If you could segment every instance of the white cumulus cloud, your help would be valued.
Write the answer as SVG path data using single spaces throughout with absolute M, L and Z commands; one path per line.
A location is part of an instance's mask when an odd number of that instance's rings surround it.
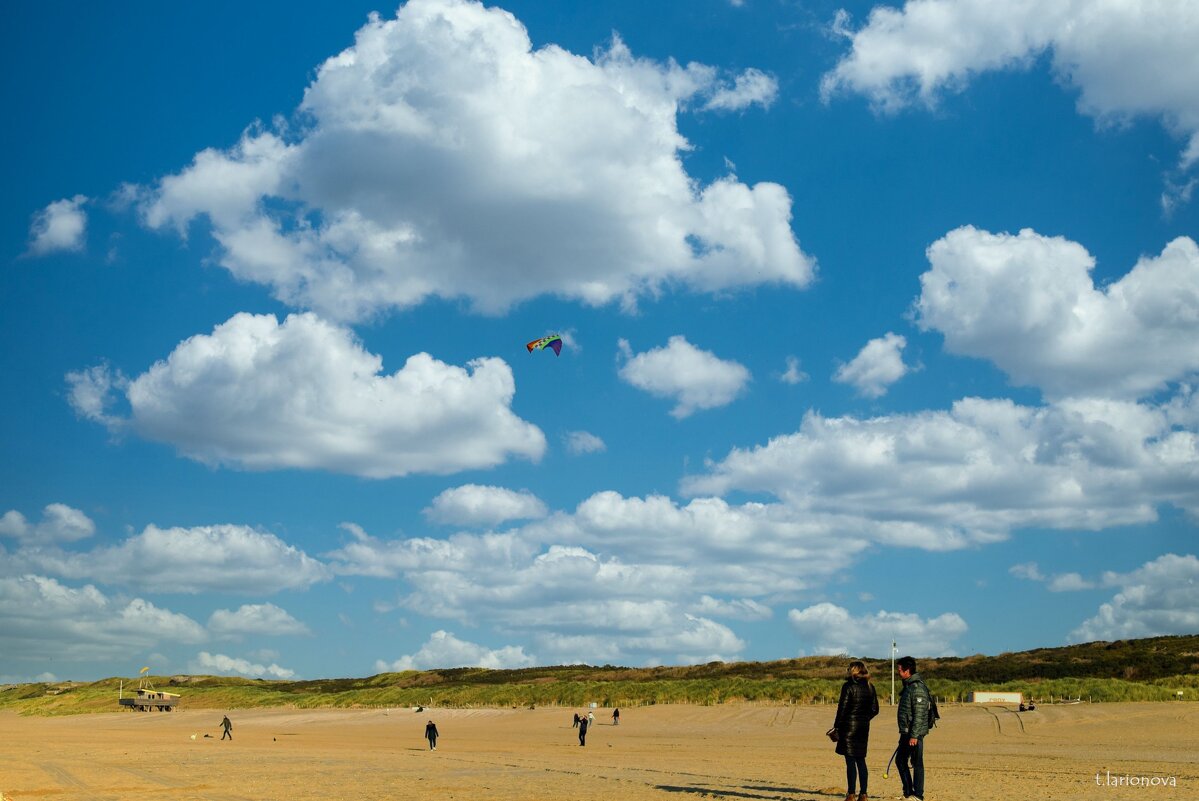
M 44 508 L 41 521 L 36 523 L 29 522 L 19 511 L 11 510 L 0 517 L 0 536 L 16 537 L 23 545 L 48 545 L 60 542 L 73 542 L 91 537 L 95 532 L 95 523 L 81 511 L 60 503 L 51 503 Z
M 844 608 L 825 602 L 802 609 L 792 609 L 788 614 L 789 622 L 801 637 L 808 653 L 876 656 L 889 653 L 892 640 L 896 641 L 901 652 L 917 656 L 954 656 L 953 641 L 965 634 L 969 626 L 957 613 L 948 612 L 926 620 L 915 613 L 883 612 L 855 616 Z
M 711 617 L 720 617 L 738 620 L 765 620 L 771 618 L 773 614 L 771 608 L 751 598 L 731 599 L 727 600 L 715 598 L 704 594 L 692 608 L 696 614 Z
M 800 369 L 800 360 L 794 356 L 787 356 L 785 361 L 786 365 L 786 369 L 778 375 L 779 380 L 784 383 L 790 385 L 796 385 L 809 379 L 808 374 Z
M 1121 0 L 1010 0 L 999 4 L 989 0 L 910 0 L 900 8 L 877 5 L 859 30 L 848 30 L 841 15 L 839 30 L 850 37 L 851 50 L 821 81 L 825 97 L 847 90 L 864 94 L 882 109 L 894 110 L 914 101 L 933 105 L 941 93 L 963 89 L 976 75 L 986 71 L 1029 68 L 1043 53 L 1050 53 L 1054 72 L 1062 83 L 1078 90 L 1078 110 L 1107 123 L 1142 115 L 1160 118 L 1170 130 L 1187 140 L 1182 159 L 1184 166 L 1199 159 L 1199 51 L 1193 44 L 1199 37 L 1199 7 L 1188 0 L 1163 0 L 1135 4 Z
M 878 398 L 883 396 L 890 386 L 909 372 L 909 368 L 903 361 L 902 352 L 907 343 L 903 336 L 890 332 L 882 337 L 870 340 L 853 360 L 841 366 L 833 376 L 834 381 L 853 385 L 859 394 L 868 398 Z
M 548 513 L 543 502 L 527 490 L 519 492 L 500 487 L 469 484 L 446 490 L 439 494 L 423 512 L 428 519 L 436 523 L 472 526 L 485 526 L 496 525 L 509 520 L 542 518 Z
M 1085 579 L 1077 571 L 1054 575 L 1050 580 L 1048 586 L 1049 590 L 1055 592 L 1068 592 L 1092 589 L 1097 585 Z
M 268 603 L 243 605 L 236 610 L 219 609 L 213 612 L 208 621 L 208 630 L 218 636 L 263 635 L 267 636 L 304 635 L 311 633 L 307 626 L 276 605 Z
M 798 432 L 776 436 L 764 445 L 731 451 L 724 459 L 708 464 L 708 474 L 687 477 L 682 490 L 691 495 L 724 494 L 736 490 L 771 493 L 796 510 L 863 517 L 878 523 L 873 535 L 888 543 L 949 549 L 1004 537 L 1013 529 L 1028 527 L 1093 530 L 1157 519 L 1156 506 L 1168 503 L 1193 513 L 1199 506 L 1199 435 L 1176 422 L 1190 417 L 1189 404 L 1179 403 L 1177 416 L 1170 408 L 1122 401 L 1074 400 L 1044 407 L 1025 407 L 1008 400 L 969 398 L 955 402 L 949 410 L 887 415 L 870 418 L 806 415 Z
M 68 387 L 68 402 L 79 417 L 103 424 L 116 434 L 124 427 L 125 420 L 108 412 L 114 401 L 114 396 L 128 387 L 128 379 L 119 371 L 114 370 L 106 364 L 100 364 L 83 370 L 70 372 L 65 376 Z
M 696 411 L 728 405 L 742 393 L 751 378 L 749 370 L 735 361 L 721 359 L 710 352 L 697 348 L 680 335 L 671 336 L 666 346 L 634 355 L 627 340 L 620 340 L 619 345 L 623 363 L 618 372 L 622 380 L 657 397 L 674 399 L 676 404 L 669 414 L 679 419 L 687 417 Z
M 1048 396 L 1142 397 L 1199 371 L 1199 246 L 1187 236 L 1172 240 L 1158 256 L 1143 257 L 1129 273 L 1099 289 L 1089 276 L 1095 261 L 1081 245 L 1059 237 L 1047 237 L 1027 229 L 1016 235 L 991 233 L 968 226 L 953 230 L 926 251 L 932 268 L 921 276 L 922 293 L 916 303 L 920 327 L 942 333 L 949 352 L 991 360 L 1018 383 L 1040 387 Z
M 275 679 L 290 679 L 295 677 L 295 671 L 282 667 L 277 664 L 264 665 L 251 662 L 247 659 L 231 657 L 223 654 L 201 651 L 189 664 L 189 673 L 204 675 L 239 675 L 252 678 L 267 677 Z
M 656 664 L 736 658 L 745 645 L 735 631 L 717 619 L 740 621 L 769 618 L 771 598 L 792 594 L 847 567 L 867 547 L 866 522 L 844 516 L 798 515 L 778 504 L 731 505 L 719 499 L 696 499 L 682 507 L 666 497 L 626 498 L 614 492 L 598 492 L 570 513 L 558 512 L 501 533 L 458 533 L 446 539 L 420 537 L 379 540 L 351 523 L 343 526 L 352 538 L 326 557 L 335 572 L 396 580 L 398 598 L 384 609 L 401 608 L 474 626 L 491 626 L 535 644 L 537 656 L 557 662 Z
M 706 618 L 685 613 L 672 613 L 671 617 L 662 621 L 661 628 L 655 631 L 647 630 L 637 634 L 623 633 L 616 637 L 610 635 L 549 632 L 536 636 L 539 652 L 546 656 L 548 661 L 555 664 L 639 664 L 649 666 L 668 664 L 682 664 L 691 665 L 734 660 L 745 647 L 745 642 L 726 626 Z
M 60 251 L 78 252 L 84 250 L 87 219 L 87 213 L 83 208 L 89 199 L 83 195 L 77 195 L 71 198 L 55 201 L 34 215 L 30 230 L 28 253 L 34 256 L 41 256 Z
M 589 432 L 580 430 L 567 432 L 564 436 L 565 445 L 568 452 L 575 455 L 602 452 L 606 450 L 606 444 L 601 438 Z
M 320 65 L 298 111 L 305 123 L 296 136 L 251 129 L 229 150 L 206 149 L 186 168 L 143 193 L 142 216 L 148 225 L 184 230 L 200 214 L 212 221 L 221 264 L 240 278 L 269 285 L 280 300 L 342 320 L 363 319 L 386 309 L 410 307 L 432 297 L 465 298 L 479 311 L 496 314 L 528 298 L 549 294 L 597 305 L 617 301 L 628 307 L 670 285 L 705 291 L 766 283 L 802 287 L 811 281 L 815 264 L 800 248 L 791 227 L 791 198 L 776 182 L 747 185 L 730 176 L 704 186 L 687 175 L 680 155 L 691 147 L 678 130 L 678 114 L 689 109 L 722 111 L 769 104 L 778 92 L 773 78 L 755 69 L 731 76 L 710 66 L 638 59 L 619 38 L 589 59 L 551 44 L 535 50 L 523 25 L 509 12 L 462 0 L 409 0 L 391 20 L 374 17 L 356 33 L 354 45 Z
M 175 593 L 223 592 L 251 594 L 273 593 L 288 589 L 303 589 L 328 578 L 330 574 L 322 563 L 270 533 L 239 525 L 221 525 L 163 529 L 150 524 L 141 532 L 116 545 L 98 547 L 86 552 L 70 552 L 54 549 L 24 549 L 13 553 L 13 560 L 65 578 L 94 580 L 107 584 L 137 587 L 152 592 Z
M 778 82 L 771 76 L 759 70 L 751 68 L 735 77 L 732 85 L 719 87 L 713 92 L 704 105 L 704 109 L 713 110 L 732 111 L 741 110 L 753 105 L 768 107 L 778 98 Z
M 179 344 L 171 354 L 123 387 L 131 415 L 126 421 L 97 415 L 95 397 L 118 384 L 93 371 L 70 374 L 73 401 L 81 414 L 174 446 L 186 456 L 210 464 L 227 464 L 247 469 L 310 468 L 381 478 L 420 473 L 444 473 L 497 466 L 512 455 L 537 460 L 545 450 L 545 434 L 509 409 L 516 388 L 510 367 L 499 358 L 479 358 L 463 368 L 443 363 L 424 352 L 411 356 L 400 370 L 386 376 L 381 357 L 367 352 L 352 332 L 307 313 L 288 316 L 281 325 L 273 315 L 238 314 L 215 328 L 211 335 L 196 335 Z M 88 399 L 88 405 L 78 405 L 78 396 Z
M 377 660 L 375 669 L 381 672 L 392 672 L 462 667 L 479 667 L 493 669 L 509 669 L 533 666 L 536 662 L 534 656 L 525 653 L 521 646 L 506 646 L 496 649 L 459 639 L 449 632 L 440 630 L 433 633 L 425 644 L 413 654 L 403 656 L 389 663 L 383 660 Z
M 1070 572 L 1048 576 L 1042 573 L 1036 561 L 1014 565 L 1008 571 L 1011 575 L 1022 579 L 1045 583 L 1049 591 L 1056 592 L 1065 592 L 1076 591 L 1095 588 L 1095 584 L 1085 579 L 1078 572 Z
M 1018 578 L 1034 581 L 1043 581 L 1047 578 L 1041 572 L 1036 562 L 1029 562 L 1014 565 L 1009 568 L 1009 574 Z
M 1103 585 L 1118 587 L 1119 591 L 1110 601 L 1101 605 L 1095 616 L 1086 620 L 1069 635 L 1070 642 L 1125 639 L 1178 634 L 1192 634 L 1199 630 L 1199 559 L 1194 555 L 1165 554 L 1129 573 L 1106 572 L 1103 577 Z
M 69 587 L 50 577 L 29 574 L 15 577 L 0 577 L 0 651 L 24 661 L 49 662 L 85 662 L 121 658 L 139 650 L 157 647 L 163 643 L 199 643 L 207 638 L 204 628 L 187 616 L 161 608 L 141 598 L 123 599 L 108 596 L 91 584 L 79 588 Z

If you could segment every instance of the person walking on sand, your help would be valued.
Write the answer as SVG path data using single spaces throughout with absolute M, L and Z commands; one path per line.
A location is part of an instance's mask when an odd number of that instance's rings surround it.
M 833 727 L 837 734 L 836 753 L 843 755 L 846 767 L 847 787 L 846 801 L 868 801 L 868 774 L 866 762 L 870 722 L 880 712 L 876 691 L 869 679 L 869 671 L 862 661 L 853 661 L 847 667 L 847 678 L 842 687 Z M 859 793 L 855 796 L 855 783 L 859 788 Z
M 590 722 L 588 717 L 580 717 L 578 738 L 579 738 L 579 746 L 585 746 L 586 735 Z
M 619 708 L 614 708 L 612 715 L 613 725 L 619 725 L 620 713 Z
M 425 729 L 425 737 L 428 741 L 430 746 L 430 750 L 436 750 L 436 744 L 439 734 L 436 726 L 432 720 L 429 720 Z
M 899 731 L 899 739 L 895 758 L 903 789 L 903 797 L 923 801 L 925 790 L 925 774 L 923 758 L 923 740 L 930 728 L 930 694 L 918 672 L 915 659 L 910 656 L 905 656 L 896 661 L 896 667 L 903 684 L 897 708 L 897 720 Z
M 576 711 L 573 716 L 573 723 L 572 728 L 578 728 L 580 721 L 581 717 Z
M 232 724 L 227 715 L 224 715 L 220 725 L 223 729 L 221 740 L 225 740 L 227 737 L 230 741 L 233 739 L 231 734 Z

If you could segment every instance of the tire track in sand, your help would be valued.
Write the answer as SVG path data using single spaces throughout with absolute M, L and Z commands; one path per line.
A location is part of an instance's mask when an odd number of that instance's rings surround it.
M 193 785 L 153 771 L 126 765 L 117 765 L 112 767 L 161 787 L 178 790 L 188 789 L 192 791 L 209 789 L 205 786 Z M 221 795 L 219 799 L 207 794 L 199 796 L 210 801 L 250 801 L 252 800 L 241 796 Z
M 72 774 L 65 768 L 55 763 L 40 763 L 39 767 L 65 789 L 76 789 L 90 794 L 85 797 L 99 801 L 120 801 L 113 796 L 92 794 L 92 789 L 84 782 Z

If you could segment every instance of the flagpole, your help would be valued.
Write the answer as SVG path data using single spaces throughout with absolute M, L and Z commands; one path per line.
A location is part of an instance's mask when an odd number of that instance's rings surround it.
M 895 702 L 895 665 L 896 643 L 893 638 L 891 649 L 891 705 L 893 706 Z

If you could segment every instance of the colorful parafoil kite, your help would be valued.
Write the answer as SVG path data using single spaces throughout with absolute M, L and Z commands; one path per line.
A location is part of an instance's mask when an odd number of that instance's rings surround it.
M 530 342 L 526 346 L 527 350 L 531 353 L 535 350 L 540 350 L 548 347 L 552 349 L 557 357 L 559 356 L 562 348 L 562 340 L 560 335 L 552 334 Z

